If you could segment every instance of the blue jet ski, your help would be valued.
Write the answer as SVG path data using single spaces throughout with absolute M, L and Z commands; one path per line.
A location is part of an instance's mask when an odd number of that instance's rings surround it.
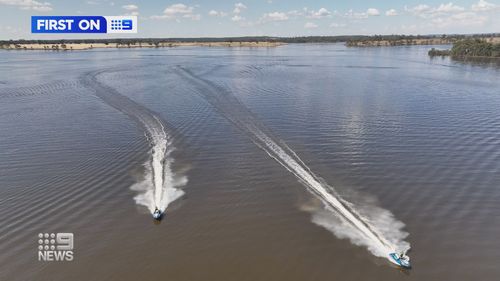
M 162 215 L 163 215 L 161 211 L 157 208 L 156 207 L 152 215 L 154 219 L 159 221 L 160 220 L 162 219 Z
M 407 269 L 411 268 L 410 259 L 404 252 L 400 254 L 399 255 L 395 253 L 390 253 L 389 256 L 389 260 L 393 263 L 403 268 Z

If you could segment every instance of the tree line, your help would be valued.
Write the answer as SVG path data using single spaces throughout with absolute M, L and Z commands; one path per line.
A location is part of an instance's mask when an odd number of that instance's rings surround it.
M 454 44 L 450 52 L 450 56 L 461 57 L 500 57 L 500 44 L 491 43 L 481 39 L 466 39 L 457 42 Z
M 371 36 L 361 35 L 316 36 L 279 37 L 261 36 L 229 37 L 211 37 L 189 38 L 116 38 L 94 39 L 72 39 L 50 40 L 27 40 L 23 39 L 15 40 L 1 40 L 0 45 L 23 44 L 66 44 L 79 43 L 90 44 L 97 43 L 127 45 L 130 44 L 141 44 L 158 45 L 164 43 L 191 43 L 230 42 L 271 42 L 294 43 L 330 43 L 347 42 L 347 44 L 362 41 L 390 41 L 407 40 L 424 39 L 447 38 L 461 39 L 464 38 L 476 38 L 499 37 L 500 34 L 478 34 L 474 35 L 375 35 Z
M 455 42 L 450 50 L 438 50 L 433 48 L 428 52 L 429 56 L 450 56 L 458 58 L 477 57 L 491 57 L 500 58 L 500 43 L 494 43 L 488 42 L 484 39 L 472 38 L 467 38 Z

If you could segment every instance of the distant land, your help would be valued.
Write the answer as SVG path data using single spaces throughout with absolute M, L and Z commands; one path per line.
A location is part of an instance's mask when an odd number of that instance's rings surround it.
M 495 43 L 483 39 L 475 38 L 467 38 L 454 42 L 452 48 L 443 50 L 432 48 L 428 53 L 430 57 L 439 56 L 450 56 L 453 58 L 463 59 L 470 58 L 500 58 L 500 42 Z
M 346 42 L 346 45 L 350 47 L 369 47 L 392 46 L 419 45 L 441 45 L 452 44 L 458 41 L 466 39 L 480 39 L 490 43 L 500 43 L 500 34 L 496 33 L 494 34 L 485 34 L 463 35 L 435 35 L 431 36 L 393 35 L 383 36 L 385 35 L 377 35 L 366 38 L 354 38 Z
M 0 49 L 17 50 L 83 50 L 97 48 L 149 48 L 191 46 L 222 47 L 274 47 L 290 43 L 344 43 L 349 47 L 368 47 L 391 46 L 418 45 L 435 45 L 452 44 L 459 40 L 468 38 L 481 39 L 491 43 L 500 43 L 500 33 L 491 33 L 489 34 L 477 34 L 463 35 L 457 34 L 445 35 L 375 35 L 371 36 L 357 35 L 327 36 L 280 37 L 271 37 L 267 36 L 253 37 L 222 37 L 192 38 L 120 38 L 98 39 L 72 39 L 50 40 L 6 40 L 0 41 Z
M 50 42 L 42 41 L 44 42 L 24 42 L 8 44 L 4 44 L 0 43 L 0 49 L 17 50 L 63 50 L 61 51 L 70 50 L 85 50 L 97 48 L 150 48 L 171 47 L 194 46 L 219 47 L 275 47 L 284 44 L 280 42 L 261 41 L 257 42 L 241 42 L 243 41 L 231 42 L 169 42 L 165 41 L 149 42 L 136 41 L 114 42 L 61 42 L 61 40 L 55 40 Z

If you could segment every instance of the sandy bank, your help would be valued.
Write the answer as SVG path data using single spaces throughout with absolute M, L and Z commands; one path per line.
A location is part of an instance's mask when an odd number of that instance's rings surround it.
M 62 44 L 58 43 L 44 44 L 28 43 L 12 44 L 0 45 L 0 49 L 19 50 L 85 50 L 97 48 L 148 48 L 171 47 L 193 46 L 214 47 L 275 47 L 285 44 L 280 42 L 159 42 L 155 43 L 132 43 L 128 44 L 120 43 L 70 43 Z

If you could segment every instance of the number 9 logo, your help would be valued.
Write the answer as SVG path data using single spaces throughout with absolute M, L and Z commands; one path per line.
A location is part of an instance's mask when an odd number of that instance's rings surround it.
M 57 233 L 56 239 L 57 243 L 57 250 L 73 250 L 74 244 L 74 238 L 73 233 Z

